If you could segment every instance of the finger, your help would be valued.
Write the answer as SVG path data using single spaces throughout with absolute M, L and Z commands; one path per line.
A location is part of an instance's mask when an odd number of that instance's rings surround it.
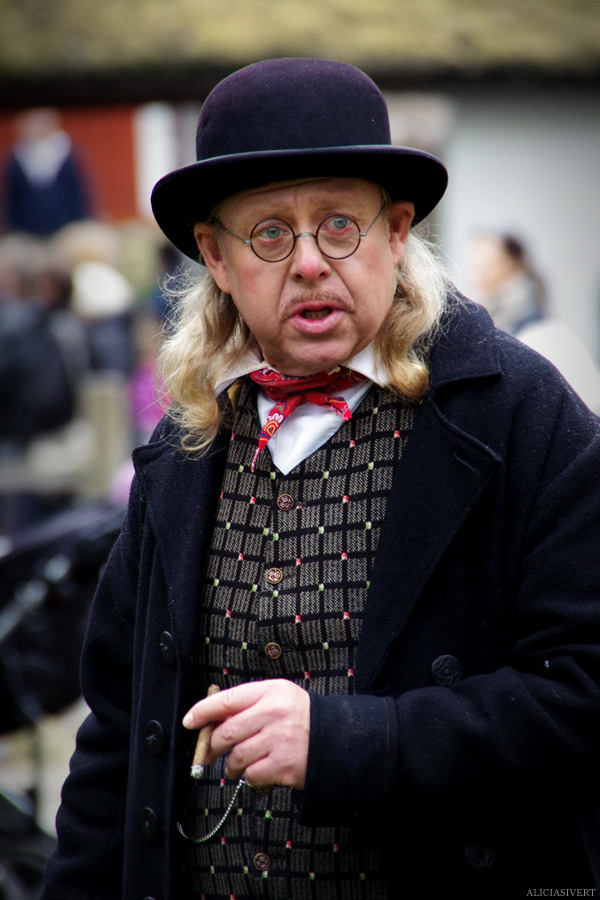
M 182 725 L 189 729 L 201 728 L 205 723 L 220 721 L 243 710 L 252 705 L 261 697 L 264 691 L 263 682 L 256 682 L 241 685 L 222 691 L 214 696 L 199 701 L 185 714 Z
M 300 735 L 288 736 L 277 730 L 267 729 L 234 746 L 227 758 L 227 775 L 232 778 L 237 778 L 243 775 L 254 785 L 273 784 L 284 785 L 302 790 L 304 786 L 308 748 L 308 740 L 304 741 Z
M 226 772 L 227 776 L 233 779 L 238 778 L 246 774 L 249 768 L 262 760 L 267 761 L 269 756 L 270 743 L 267 737 L 260 733 L 239 744 L 236 744 L 227 757 Z
M 273 746 L 271 742 L 265 746 L 262 735 L 237 747 L 227 758 L 226 775 L 234 780 L 242 776 L 254 787 L 277 785 L 291 787 L 302 791 L 305 786 L 306 761 L 302 754 L 296 758 L 287 753 L 280 753 Z

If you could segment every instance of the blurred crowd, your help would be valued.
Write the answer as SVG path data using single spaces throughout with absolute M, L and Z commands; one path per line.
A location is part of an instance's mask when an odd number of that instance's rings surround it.
M 160 389 L 155 383 L 155 364 L 167 311 L 161 284 L 182 262 L 151 223 L 139 220 L 112 223 L 96 209 L 94 180 L 55 109 L 30 109 L 14 117 L 14 142 L 0 165 L 0 553 L 16 535 L 75 502 L 110 498 L 119 504 L 126 501 L 132 473 L 130 459 L 132 447 L 147 440 L 161 414 Z
M 139 222 L 119 227 L 91 219 L 72 222 L 46 237 L 13 230 L 0 237 L 0 495 L 0 535 L 10 536 L 76 499 L 114 495 L 117 501 L 126 499 L 129 454 L 133 446 L 146 440 L 161 415 L 160 390 L 155 383 L 155 364 L 165 317 L 164 297 L 160 285 L 170 261 L 151 230 Z

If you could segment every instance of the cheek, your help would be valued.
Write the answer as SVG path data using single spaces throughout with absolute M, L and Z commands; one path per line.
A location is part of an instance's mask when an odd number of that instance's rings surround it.
M 231 294 L 233 301 L 241 316 L 251 330 L 257 337 L 259 333 L 271 331 L 279 319 L 278 314 L 279 295 L 276 285 L 270 283 L 269 275 L 262 273 L 258 276 L 254 273 L 237 270 L 235 278 L 230 278 Z
M 389 311 L 393 303 L 397 285 L 395 265 L 389 253 L 370 269 L 366 284 L 367 307 L 366 312 L 372 319 L 377 320 L 381 323 Z

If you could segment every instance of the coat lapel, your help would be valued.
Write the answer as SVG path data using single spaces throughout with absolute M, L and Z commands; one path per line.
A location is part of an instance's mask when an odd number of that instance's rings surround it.
M 184 640 L 186 635 L 195 633 L 195 623 L 204 572 L 204 565 L 211 537 L 215 510 L 219 494 L 229 438 L 226 432 L 218 437 L 205 455 L 200 459 L 184 456 L 179 448 L 177 434 L 170 434 L 161 441 L 134 451 L 134 460 L 147 502 L 148 515 L 164 577 L 168 605 Z
M 421 410 L 408 443 L 390 496 L 372 573 L 356 665 L 357 690 L 368 691 L 385 660 L 392 643 L 404 629 L 430 575 L 469 511 L 481 495 L 500 462 L 495 453 L 454 430 L 449 429 L 444 421 L 430 407 Z
M 444 416 L 435 400 L 439 389 L 453 383 L 501 375 L 493 326 L 486 312 L 462 299 L 465 315 L 449 316 L 431 356 L 432 383 L 429 395 L 418 414 L 391 491 L 372 573 L 357 657 L 356 684 L 360 693 L 369 691 L 388 654 L 391 645 L 404 629 L 430 575 L 470 510 L 479 498 L 502 461 L 497 454 Z

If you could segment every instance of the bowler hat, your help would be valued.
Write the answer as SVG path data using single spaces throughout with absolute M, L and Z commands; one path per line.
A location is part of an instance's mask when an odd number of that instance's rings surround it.
M 199 259 L 192 228 L 197 222 L 206 221 L 214 207 L 227 196 L 262 184 L 306 177 L 356 177 L 376 182 L 388 192 L 392 200 L 412 201 L 415 207 L 415 222 L 422 220 L 438 203 L 447 187 L 447 170 L 437 158 L 423 151 L 392 145 L 387 107 L 381 91 L 365 73 L 351 65 L 331 60 L 303 58 L 280 58 L 254 63 L 233 73 L 216 85 L 201 108 L 196 140 L 197 162 L 169 173 L 155 185 L 152 195 L 152 208 L 159 226 L 176 247 L 193 259 Z

